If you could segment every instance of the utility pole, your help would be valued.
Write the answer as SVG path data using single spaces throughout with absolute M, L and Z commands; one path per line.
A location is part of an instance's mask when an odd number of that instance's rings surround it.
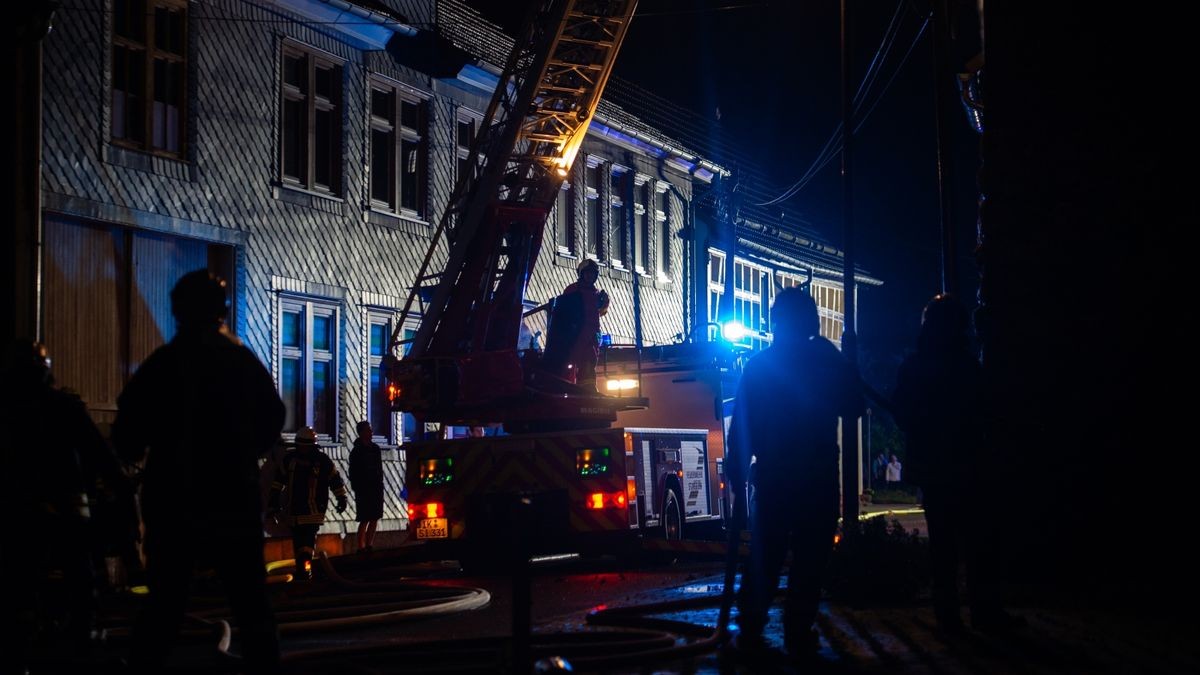
M 933 73 L 936 143 L 936 162 L 939 204 L 939 213 L 941 240 L 941 293 L 957 294 L 957 283 L 955 227 L 952 203 L 954 164 L 946 121 L 947 105 L 946 89 L 949 81 L 944 72 L 948 60 L 948 39 L 950 16 L 945 0 L 935 0 L 932 4 L 933 18 Z
M 851 172 L 852 142 L 852 97 L 850 77 L 851 59 L 848 26 L 847 0 L 840 0 L 842 107 L 842 150 L 841 157 L 843 212 L 843 246 L 844 328 L 842 338 L 842 353 L 857 373 L 856 303 L 854 227 Z M 857 524 L 860 510 L 859 502 L 861 459 L 858 418 L 842 418 L 842 512 L 844 532 L 853 532 L 852 525 Z

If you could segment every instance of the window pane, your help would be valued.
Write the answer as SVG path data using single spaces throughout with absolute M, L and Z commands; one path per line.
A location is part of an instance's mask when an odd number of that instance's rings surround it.
M 669 275 L 671 270 L 671 240 L 672 234 L 669 221 L 662 221 L 660 236 L 659 269 L 663 275 Z
M 180 17 L 180 12 L 172 11 L 164 7 L 156 7 L 154 11 L 154 40 L 156 48 L 174 53 L 180 53 L 176 41 L 180 35 L 176 22 Z
M 285 83 L 293 85 L 299 88 L 302 94 L 307 91 L 307 56 L 298 54 L 296 55 L 286 55 L 284 59 L 284 79 Z
M 144 34 L 146 15 L 145 6 L 143 0 L 115 0 L 114 5 L 114 29 L 117 35 L 123 36 L 132 40 L 140 42 L 144 41 Z
M 419 104 L 402 100 L 401 105 L 401 124 L 408 128 L 421 131 L 419 123 L 420 118 L 419 111 Z
M 153 147 L 161 149 L 165 148 L 166 142 L 166 118 L 167 98 L 170 88 L 169 84 L 168 63 L 162 59 L 154 59 L 153 66 L 153 82 L 152 137 Z
M 594 254 L 599 254 L 600 248 L 599 244 L 600 234 L 600 220 L 598 204 L 598 199 L 588 197 L 586 201 L 586 216 L 588 225 L 587 232 L 587 252 Z
M 405 140 L 401 144 L 401 203 L 402 207 L 422 214 L 420 194 L 422 167 L 419 143 Z
M 133 51 L 129 53 L 126 107 L 126 139 L 141 142 L 145 140 L 144 95 L 146 79 L 144 51 Z
M 281 360 L 280 385 L 280 394 L 285 407 L 285 420 L 283 431 L 293 432 L 303 425 L 304 409 L 304 402 L 303 398 L 304 388 L 301 378 L 301 360 L 285 358 Z
M 371 93 L 371 113 L 376 116 L 383 118 L 394 124 L 393 113 L 393 104 L 394 94 L 390 91 L 372 88 Z
M 369 352 L 371 356 L 382 356 L 386 354 L 386 348 L 389 337 L 387 327 L 385 324 L 372 323 L 370 329 L 370 335 Z
M 302 333 L 301 326 L 301 314 L 297 312 L 288 312 L 284 311 L 281 323 L 281 345 L 285 347 L 299 347 Z
M 459 120 L 457 127 L 457 145 L 464 148 L 469 148 L 474 135 L 474 121 L 470 120 Z
M 306 119 L 304 102 L 300 100 L 285 100 L 284 105 L 283 155 L 284 175 L 303 183 L 307 182 L 306 129 Z
M 332 101 L 334 92 L 336 69 L 328 66 L 317 65 L 315 69 L 315 92 L 317 96 Z
M 380 366 L 371 366 L 370 371 L 370 406 L 369 417 L 374 435 L 388 438 L 392 438 L 391 421 L 392 417 L 389 407 L 384 380 Z
M 394 194 L 395 178 L 393 174 L 394 132 L 371 129 L 371 163 L 370 180 L 371 198 L 385 203 L 390 207 L 395 207 Z
M 610 211 L 611 221 L 610 220 L 611 234 L 610 240 L 612 248 L 612 256 L 623 261 L 627 258 L 626 253 L 627 226 L 624 205 L 613 204 Z
M 333 370 L 331 361 L 314 361 L 312 376 L 313 414 L 312 426 L 316 432 L 333 436 L 333 427 L 334 413 L 333 408 L 335 384 L 332 377 Z
M 325 351 L 330 351 L 333 342 L 331 334 L 332 328 L 332 316 L 324 315 L 326 316 L 313 316 L 312 322 L 312 346 L 314 350 Z
M 317 184 L 327 188 L 333 188 L 332 179 L 333 175 L 331 150 L 333 142 L 332 115 L 331 111 L 325 110 L 315 110 L 315 180 Z
M 557 238 L 556 242 L 559 248 L 569 252 L 573 252 L 572 212 L 572 189 L 565 186 L 559 190 L 557 197 L 557 228 L 556 232 Z

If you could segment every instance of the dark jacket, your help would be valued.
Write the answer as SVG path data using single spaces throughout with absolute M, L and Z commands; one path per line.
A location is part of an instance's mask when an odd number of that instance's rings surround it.
M 833 344 L 824 338 L 814 337 L 792 345 L 775 344 L 753 357 L 745 367 L 737 395 L 725 463 L 727 474 L 732 485 L 742 485 L 749 477 L 750 456 L 756 456 L 755 483 L 760 488 L 803 494 L 819 491 L 823 497 L 838 490 L 838 416 L 858 417 L 864 409 L 861 387 L 852 369 Z
M 255 355 L 231 337 L 215 330 L 180 332 L 171 342 L 154 351 L 135 373 L 118 398 L 119 412 L 112 431 L 118 452 L 126 461 L 139 461 L 147 452 L 143 494 L 143 509 L 148 528 L 161 521 L 171 525 L 185 518 L 197 523 L 219 523 L 261 530 L 261 505 L 258 490 L 258 459 L 277 441 L 286 412 L 270 375 Z
M 349 456 L 349 477 L 351 486 L 354 492 L 357 517 L 359 521 L 377 520 L 382 517 L 383 503 L 383 473 L 382 450 L 379 445 L 373 442 L 356 439 Z
M 944 350 L 924 348 L 907 358 L 900 367 L 893 402 L 896 422 L 906 436 L 905 480 L 924 487 L 939 485 L 963 485 L 966 480 L 973 478 L 984 438 L 984 405 L 981 364 L 967 349 Z
M 271 503 L 272 507 L 280 507 L 281 493 L 283 501 L 282 508 L 289 525 L 320 525 L 324 522 L 331 489 L 337 497 L 339 504 L 344 505 L 348 493 L 343 480 L 330 458 L 316 446 L 301 446 L 283 457 L 272 486 Z

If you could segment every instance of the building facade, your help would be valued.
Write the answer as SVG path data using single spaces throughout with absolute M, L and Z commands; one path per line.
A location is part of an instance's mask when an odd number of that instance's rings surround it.
M 345 463 L 357 420 L 371 419 L 380 443 L 395 448 L 415 432 L 411 419 L 387 410 L 379 364 L 496 81 L 496 54 L 507 54 L 507 38 L 460 3 L 297 0 L 82 0 L 60 9 L 43 47 L 41 335 L 54 354 L 57 381 L 80 394 L 102 428 L 113 420 L 119 390 L 150 352 L 174 335 L 168 295 L 177 278 L 205 266 L 231 281 L 231 328 L 272 372 L 287 408 L 285 437 L 310 424 L 335 462 Z M 683 336 L 685 300 L 683 238 L 694 182 L 710 180 L 722 170 L 674 147 L 665 136 L 614 105 L 604 105 L 550 217 L 527 297 L 536 303 L 547 301 L 575 279 L 575 265 L 588 256 L 599 262 L 612 305 L 601 326 L 617 342 L 667 343 Z M 383 530 L 404 528 L 403 455 L 390 452 Z M 353 532 L 353 509 L 325 526 L 326 533 Z M 453 69 L 430 55 L 429 44 L 462 59 Z M 635 286 L 641 305 L 640 320 L 633 317 Z

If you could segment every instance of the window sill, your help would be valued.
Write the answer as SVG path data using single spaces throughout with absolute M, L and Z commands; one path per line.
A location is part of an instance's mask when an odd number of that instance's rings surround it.
M 134 149 L 111 142 L 103 146 L 103 161 L 110 164 L 174 179 L 192 182 L 196 181 L 198 176 L 198 170 L 195 164 L 180 158 L 166 156 L 149 151 Z
M 403 213 L 398 214 L 393 212 L 381 210 L 370 206 L 364 213 L 364 220 L 369 223 L 378 226 L 420 236 L 430 236 L 431 224 L 427 221 L 421 220 L 414 215 Z
M 625 268 L 612 267 L 610 268 L 602 268 L 601 271 L 602 276 L 625 281 L 632 281 L 633 273 Z
M 344 215 L 345 205 L 345 199 L 331 194 L 318 192 L 285 183 L 276 182 L 272 184 L 272 197 L 277 200 L 289 203 L 316 209 L 337 215 Z

